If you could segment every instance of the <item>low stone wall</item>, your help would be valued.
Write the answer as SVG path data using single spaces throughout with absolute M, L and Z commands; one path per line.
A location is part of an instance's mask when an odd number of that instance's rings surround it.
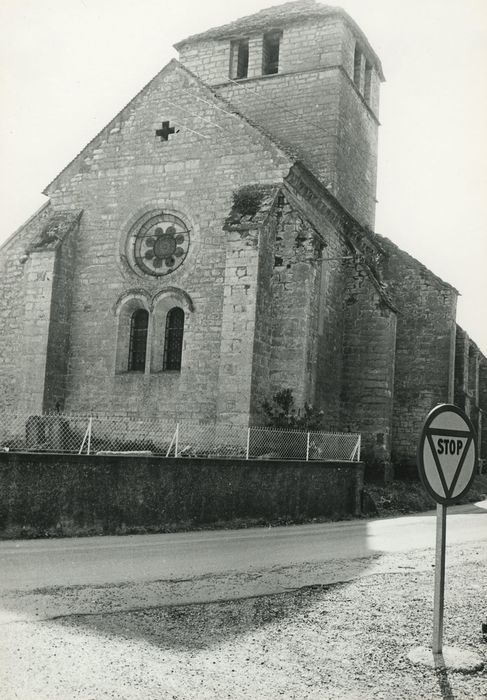
M 363 463 L 332 463 L 223 459 L 206 459 L 160 458 L 148 456 L 112 456 L 10 453 L 1 453 L 0 458 L 0 536 L 6 537 L 87 534 L 106 534 L 184 529 L 239 520 L 270 522 L 319 518 L 338 519 L 360 513 L 360 497 L 363 484 Z

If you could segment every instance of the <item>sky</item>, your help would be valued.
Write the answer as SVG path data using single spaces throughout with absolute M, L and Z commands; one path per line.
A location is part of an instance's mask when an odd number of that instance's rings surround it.
M 381 59 L 386 79 L 381 93 L 376 231 L 395 242 L 460 291 L 457 320 L 487 356 L 487 0 L 342 0 L 338 4 L 356 20 Z M 0 202 L 1 206 L 0 245 L 47 199 L 40 192 L 91 139 L 170 59 L 178 56 L 171 45 L 186 37 L 278 3 L 272 0 L 177 0 L 0 0 Z

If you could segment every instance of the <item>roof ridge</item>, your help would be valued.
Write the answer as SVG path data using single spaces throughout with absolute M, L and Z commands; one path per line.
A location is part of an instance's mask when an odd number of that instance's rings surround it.
M 451 289 L 459 295 L 461 293 L 451 284 L 442 279 L 439 275 L 434 272 L 424 263 L 419 260 L 415 256 L 401 248 L 399 245 L 386 236 L 377 232 L 373 232 L 373 235 L 381 241 L 385 242 L 380 244 L 385 249 L 390 245 L 411 260 L 424 272 L 425 272 L 436 281 L 443 286 Z M 387 253 L 387 250 L 384 251 Z
M 247 123 L 253 128 L 258 131 L 278 148 L 293 160 L 302 159 L 299 153 L 291 147 L 286 144 L 281 143 L 276 137 L 267 132 L 264 128 L 242 113 L 229 99 L 225 98 L 210 86 L 202 81 L 183 64 L 181 64 L 182 68 L 199 80 L 215 98 L 218 101 L 227 107 L 230 107 L 233 113 Z
M 262 128 L 240 112 L 230 101 L 225 99 L 188 68 L 176 59 L 173 58 L 149 81 L 139 91 L 68 163 L 43 190 L 43 194 L 47 195 L 50 188 L 68 171 L 87 149 L 96 147 L 99 142 L 106 138 L 114 126 L 128 117 L 127 113 L 132 110 L 135 102 L 146 90 L 153 83 L 158 79 L 170 68 L 180 70 L 188 74 L 198 85 L 202 87 L 217 101 L 226 107 L 225 111 L 236 116 L 260 133 L 275 147 L 283 154 L 294 161 L 300 158 L 299 154 L 286 145 L 281 143 Z
M 294 19 L 304 13 L 304 17 L 310 14 L 329 14 L 335 11 L 340 11 L 341 8 L 329 5 L 325 5 L 315 0 L 293 0 L 283 3 L 279 3 L 262 9 L 257 12 L 238 18 L 232 21 L 189 36 L 173 45 L 177 49 L 184 44 L 206 37 L 211 38 L 211 35 L 237 31 L 239 26 L 243 24 L 255 24 L 255 29 L 264 22 L 275 18 L 282 19 Z
M 142 87 L 119 111 L 106 125 L 99 130 L 96 134 L 68 163 L 51 181 L 44 189 L 42 193 L 48 196 L 48 190 L 81 155 L 88 148 L 95 145 L 98 139 L 102 139 L 106 134 L 105 133 L 115 125 L 119 119 L 121 121 L 126 118 L 124 113 L 128 110 L 142 93 L 154 82 L 173 64 L 181 66 L 180 62 L 175 59 L 171 59 L 165 66 Z

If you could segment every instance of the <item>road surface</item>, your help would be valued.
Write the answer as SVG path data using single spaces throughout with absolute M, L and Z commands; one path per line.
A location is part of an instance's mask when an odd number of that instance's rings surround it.
M 0 542 L 0 700 L 256 700 L 313 700 L 438 698 L 453 697 L 474 700 L 484 697 L 487 674 L 444 676 L 410 665 L 407 655 L 411 648 L 428 645 L 431 634 L 435 515 L 431 513 L 408 517 L 316 524 L 279 528 L 134 536 Z M 487 587 L 487 501 L 475 505 L 449 509 L 447 532 L 447 577 L 446 640 L 483 653 L 480 625 Z
M 0 591 L 12 589 L 25 590 L 58 586 L 91 585 L 153 581 L 178 581 L 214 575 L 245 573 L 294 566 L 298 572 L 300 565 L 321 564 L 334 560 L 362 560 L 386 553 L 404 552 L 433 547 L 435 542 L 435 515 L 434 511 L 424 514 L 379 520 L 361 520 L 282 527 L 166 534 L 37 540 L 0 542 Z M 487 542 L 487 500 L 474 505 L 459 506 L 448 508 L 447 545 L 477 541 Z M 307 579 L 308 574 L 305 567 L 300 579 L 295 582 L 297 586 L 316 582 Z M 245 594 L 252 594 L 247 585 Z

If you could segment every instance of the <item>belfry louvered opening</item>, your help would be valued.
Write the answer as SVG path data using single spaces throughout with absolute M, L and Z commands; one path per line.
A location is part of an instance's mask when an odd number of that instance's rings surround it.
M 248 77 L 249 52 L 249 40 L 246 38 L 237 40 L 231 42 L 230 78 L 235 79 L 240 79 Z
M 265 75 L 277 74 L 279 69 L 279 60 L 280 44 L 282 32 L 278 31 L 274 31 L 269 33 L 264 34 L 263 41 L 262 66 L 262 74 Z

